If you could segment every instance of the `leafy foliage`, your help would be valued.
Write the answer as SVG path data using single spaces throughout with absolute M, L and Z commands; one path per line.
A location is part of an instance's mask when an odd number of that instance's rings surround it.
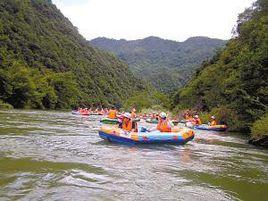
M 236 122 L 244 122 L 244 126 L 238 123 L 236 124 L 241 126 L 235 130 L 241 130 L 248 131 L 251 124 L 262 116 L 267 109 L 268 99 L 268 84 L 267 86 L 268 75 L 268 12 L 266 0 L 258 0 L 254 5 L 239 16 L 236 34 L 238 35 L 229 41 L 224 49 L 220 51 L 209 61 L 204 63 L 189 83 L 175 95 L 173 106 L 180 105 L 186 108 L 191 107 L 195 107 L 203 111 L 212 111 L 216 108 L 224 108 L 232 111 L 239 116 Z
M 1 99 L 0 102 L 0 109 L 13 109 L 13 106 L 7 103 L 4 103 Z
M 139 111 L 146 109 L 152 108 L 156 109 L 160 109 L 169 108 L 170 106 L 170 100 L 168 96 L 162 93 L 155 91 L 153 91 L 149 93 L 147 91 L 143 91 L 135 94 L 124 102 L 124 109 L 126 109 L 130 111 L 132 107 L 134 107 Z
M 170 92 L 184 85 L 198 66 L 205 60 L 213 56 L 216 48 L 222 47 L 225 43 L 225 41 L 203 37 L 193 37 L 183 42 L 179 42 L 153 37 L 149 37 L 141 40 L 125 41 L 127 40 L 116 40 L 104 38 L 97 38 L 89 42 L 91 44 L 97 47 L 114 53 L 121 59 L 125 61 L 129 64 L 130 68 L 135 75 L 148 81 L 160 91 L 165 92 Z
M 143 82 L 135 78 L 126 65 L 109 53 L 92 48 L 84 38 L 78 33 L 77 28 L 72 25 L 68 19 L 63 16 L 56 6 L 52 4 L 51 0 L 2 0 L 0 3 L 0 99 L 12 105 L 17 108 L 68 108 L 81 104 L 85 105 L 92 104 L 100 104 L 107 105 L 121 102 L 137 90 L 143 90 L 146 88 Z
M 220 107 L 214 108 L 210 111 L 208 112 L 201 112 L 199 116 L 201 116 L 200 117 L 204 123 L 209 123 L 207 122 L 211 121 L 211 116 L 216 116 L 217 120 L 219 123 L 220 124 L 224 124 L 228 125 L 229 129 L 227 130 L 231 131 L 235 131 L 238 130 L 242 127 L 244 126 L 243 122 L 240 120 L 238 115 L 235 111 L 224 106 Z
M 264 136 L 268 136 L 268 113 L 266 113 L 263 117 L 255 122 L 254 122 L 252 127 L 251 132 L 254 138 L 258 138 Z

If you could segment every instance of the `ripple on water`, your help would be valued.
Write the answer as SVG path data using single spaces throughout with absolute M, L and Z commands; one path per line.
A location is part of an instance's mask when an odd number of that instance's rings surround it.
M 219 133 L 203 131 L 196 131 L 196 139 L 183 146 L 165 145 L 136 146 L 132 147 L 108 143 L 98 138 L 99 116 L 82 117 L 72 115 L 66 112 L 44 111 L 28 111 L 12 110 L 10 111 L 0 111 L 0 199 L 41 200 L 92 200 L 240 200 L 254 200 L 257 196 L 261 201 L 268 197 L 267 191 L 268 179 L 268 151 L 257 149 L 245 143 L 246 139 L 238 135 L 232 135 L 228 133 Z

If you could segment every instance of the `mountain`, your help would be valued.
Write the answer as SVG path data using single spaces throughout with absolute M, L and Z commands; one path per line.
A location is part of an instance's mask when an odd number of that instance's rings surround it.
M 152 36 L 144 39 L 128 41 L 123 39 L 119 40 L 104 38 L 97 38 L 89 41 L 90 44 L 103 50 L 106 50 L 112 52 L 125 62 L 127 62 L 130 68 L 135 75 L 149 81 L 159 90 L 163 92 L 169 92 L 184 85 L 189 79 L 197 67 L 205 60 L 212 57 L 215 53 L 216 49 L 224 46 L 225 41 L 217 39 L 212 39 L 205 37 L 194 37 L 182 42 L 178 42 L 169 40 L 165 40 L 160 38 Z
M 243 13 L 239 15 L 236 31 L 236 37 L 228 41 L 226 47 L 219 52 L 210 60 L 204 63 L 191 80 L 186 87 L 180 89 L 174 98 L 174 106 L 180 108 L 196 108 L 202 111 L 207 111 L 214 115 L 222 116 L 229 125 L 231 130 L 248 131 L 254 121 L 258 120 L 267 113 L 268 105 L 268 14 L 268 0 L 259 0 L 250 8 L 246 9 Z M 266 135 L 268 129 L 267 114 L 259 124 L 253 128 L 258 129 L 262 128 Z
M 78 33 L 77 28 L 73 26 L 69 20 L 64 16 L 50 0 L 0 0 L 0 100 L 10 104 L 17 108 L 67 108 L 79 105 L 100 104 L 104 105 L 111 104 L 120 103 L 134 92 L 145 88 L 141 80 L 137 79 L 124 63 L 111 54 L 89 46 L 87 41 Z

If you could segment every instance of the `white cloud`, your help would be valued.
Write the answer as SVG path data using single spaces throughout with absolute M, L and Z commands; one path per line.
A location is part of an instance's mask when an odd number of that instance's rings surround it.
M 74 1 L 68 0 L 52 0 L 68 19 L 78 28 L 80 32 L 85 38 L 90 39 L 103 36 L 105 37 L 118 39 L 122 38 L 131 40 L 151 36 L 158 36 L 163 38 L 181 41 L 193 36 L 206 36 L 214 38 L 229 39 L 231 36 L 231 31 L 236 23 L 238 14 L 244 11 L 244 9 L 252 4 L 253 0 L 78 0 Z

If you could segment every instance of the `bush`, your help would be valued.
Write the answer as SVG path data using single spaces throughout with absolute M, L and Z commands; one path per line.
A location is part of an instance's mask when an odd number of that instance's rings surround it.
M 262 118 L 254 122 L 251 129 L 251 133 L 254 139 L 255 138 L 260 138 L 264 136 L 268 136 L 268 113 L 266 113 Z
M 0 101 L 0 109 L 13 109 L 13 106 L 9 104 L 4 102 L 1 100 Z
M 159 92 L 154 91 L 154 92 L 149 93 L 146 91 L 141 91 L 143 92 L 139 92 L 132 96 L 124 102 L 124 108 L 127 110 L 131 110 L 132 107 L 136 107 L 137 111 L 140 111 L 146 109 L 151 109 L 154 111 L 163 110 L 163 108 L 169 108 L 170 106 L 169 97 Z
M 210 118 L 212 115 L 215 116 L 219 124 L 225 124 L 228 126 L 228 130 L 231 131 L 242 131 L 244 127 L 244 123 L 240 120 L 236 112 L 233 110 L 223 106 L 222 107 L 214 108 L 209 112 L 200 113 L 200 115 L 199 115 L 203 123 L 206 123 L 210 121 Z
M 145 108 L 141 110 L 141 113 L 148 113 L 146 114 L 154 113 L 167 112 L 167 110 L 159 105 L 154 105 L 149 108 Z

